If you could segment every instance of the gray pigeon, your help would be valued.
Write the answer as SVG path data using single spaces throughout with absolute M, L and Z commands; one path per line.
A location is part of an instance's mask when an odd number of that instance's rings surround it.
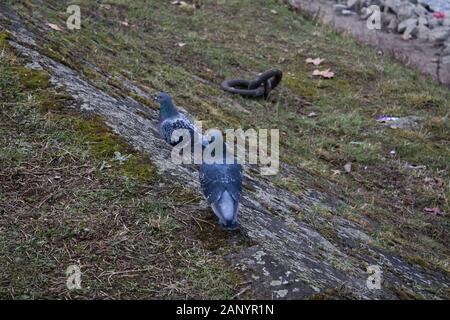
M 159 132 L 162 138 L 168 143 L 173 146 L 174 146 L 181 142 L 182 138 L 181 137 L 177 140 L 174 140 L 172 137 L 173 132 L 178 129 L 186 129 L 190 132 L 192 149 L 193 151 L 194 140 L 194 136 L 197 135 L 203 146 L 207 146 L 207 140 L 202 135 L 201 131 L 193 124 L 191 120 L 182 113 L 180 113 L 174 105 L 171 98 L 169 94 L 162 92 L 153 97 L 155 101 L 159 102 L 160 106 L 159 125 Z
M 223 163 L 217 164 L 214 163 L 210 164 L 203 162 L 200 167 L 200 174 L 199 174 L 202 191 L 207 200 L 210 204 L 216 216 L 218 217 L 220 225 L 227 230 L 234 230 L 238 228 L 237 215 L 240 198 L 242 191 L 243 170 L 242 165 L 235 163 L 229 164 L 225 163 L 226 156 L 225 155 Z M 226 146 L 224 144 L 224 150 L 226 150 Z

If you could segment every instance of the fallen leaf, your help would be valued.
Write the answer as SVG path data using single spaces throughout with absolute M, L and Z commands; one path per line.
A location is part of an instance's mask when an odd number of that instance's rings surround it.
M 313 59 L 311 58 L 307 58 L 306 61 L 306 63 L 311 63 L 317 66 L 318 65 L 319 65 L 326 59 L 317 58 Z
M 437 207 L 429 208 L 427 207 L 423 209 L 423 211 L 430 214 L 435 216 L 438 215 L 443 216 L 447 215 L 446 213 L 440 210 L 441 209 Z
M 61 26 L 60 28 L 57 24 L 47 23 L 46 24 L 47 26 L 54 30 L 58 31 L 62 31 Z
M 320 71 L 320 70 L 317 69 L 313 71 L 312 75 L 315 76 L 321 76 L 321 77 L 329 79 L 334 77 L 334 72 L 330 71 L 330 69 Z

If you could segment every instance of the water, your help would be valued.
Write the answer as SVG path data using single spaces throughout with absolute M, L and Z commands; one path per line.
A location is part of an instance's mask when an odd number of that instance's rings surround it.
M 450 11 L 450 0 L 421 0 L 420 2 L 428 4 L 432 8 L 436 11 Z

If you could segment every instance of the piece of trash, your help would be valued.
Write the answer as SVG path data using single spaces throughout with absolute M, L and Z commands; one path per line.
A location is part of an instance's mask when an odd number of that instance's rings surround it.
M 311 117 L 316 117 L 317 115 L 317 113 L 313 112 L 311 112 L 306 116 Z
M 352 164 L 350 163 L 348 163 L 344 165 L 344 170 L 348 173 L 350 173 L 352 169 Z
M 435 17 L 437 19 L 444 19 L 445 17 L 445 13 L 443 12 L 438 11 L 433 13 L 433 17 Z
M 426 166 L 424 165 L 417 165 L 411 164 L 407 164 L 403 166 L 408 169 L 426 169 Z
M 46 23 L 47 26 L 54 30 L 58 31 L 62 31 L 62 29 L 59 25 L 50 23 Z
M 128 21 L 124 20 L 126 21 L 120 21 L 120 25 L 121 24 L 124 26 L 129 26 L 129 25 Z
M 416 116 L 397 117 L 387 116 L 381 116 L 376 119 L 376 121 L 377 121 L 388 126 L 392 129 L 414 129 L 418 127 L 421 120 L 421 118 Z
M 106 168 L 107 170 L 107 168 L 111 168 L 111 164 L 110 166 L 106 161 L 102 161 L 102 163 L 99 169 L 99 171 L 101 171 Z
M 440 210 L 440 208 L 436 207 L 431 208 L 427 207 L 423 209 L 423 211 L 432 215 L 437 216 L 444 216 L 448 214 Z
M 174 5 L 177 5 L 181 7 L 182 8 L 196 9 L 195 8 L 195 4 L 189 5 L 191 4 L 189 4 L 184 1 L 174 1 L 170 2 Z
M 341 171 L 339 170 L 333 170 L 335 169 L 331 170 L 334 176 L 335 175 L 340 175 L 341 173 Z
M 120 162 L 121 164 L 125 162 L 129 159 L 131 155 L 123 155 L 119 152 L 118 151 L 114 152 L 114 160 Z
M 320 71 L 320 70 L 317 69 L 313 71 L 312 75 L 315 76 L 320 76 L 324 78 L 330 79 L 334 77 L 334 72 L 330 71 L 330 69 Z
M 109 10 L 113 7 L 109 4 L 100 4 L 100 8 L 108 10 Z
M 277 11 L 272 9 L 273 10 L 270 10 L 271 13 L 276 14 L 277 14 Z
M 381 116 L 376 119 L 376 120 L 380 122 L 384 122 L 395 121 L 399 119 L 398 117 L 382 116 Z
M 312 59 L 313 58 L 308 58 L 304 61 L 307 63 L 310 63 L 317 66 L 318 65 L 320 65 L 325 59 L 318 58 Z
M 179 47 L 183 47 L 187 44 L 185 43 L 179 42 L 181 43 L 177 43 L 177 46 Z
M 397 155 L 396 154 L 396 150 L 394 149 L 390 151 L 390 154 L 393 156 Z

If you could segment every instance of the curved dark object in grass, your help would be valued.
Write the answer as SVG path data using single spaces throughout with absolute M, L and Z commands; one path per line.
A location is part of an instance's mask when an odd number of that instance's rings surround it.
M 264 98 L 267 98 L 271 90 L 272 90 L 281 82 L 282 78 L 282 72 L 276 69 L 272 69 L 265 72 L 260 75 L 254 80 L 250 80 L 236 79 L 226 80 L 221 84 L 221 88 L 225 91 L 238 94 L 245 97 L 257 97 L 264 96 Z

